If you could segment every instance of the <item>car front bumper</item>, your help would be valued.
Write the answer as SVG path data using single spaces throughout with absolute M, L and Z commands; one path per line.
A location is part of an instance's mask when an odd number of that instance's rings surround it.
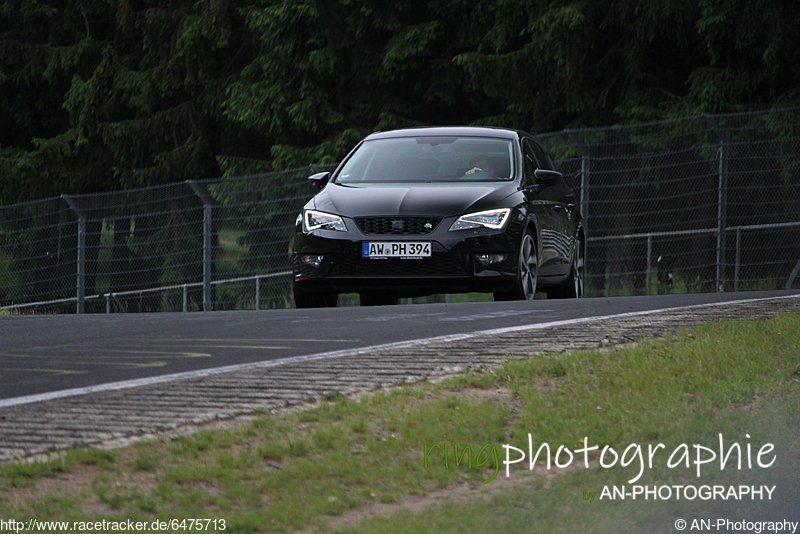
M 297 228 L 292 255 L 294 282 L 308 292 L 340 293 L 357 292 L 361 293 L 386 292 L 398 297 L 407 297 L 439 293 L 504 291 L 512 287 L 517 275 L 521 225 L 509 224 L 504 230 L 477 229 L 452 232 L 448 230 L 455 218 L 445 218 L 433 232 L 424 235 L 364 234 L 348 219 L 348 232 L 318 230 L 306 235 Z M 431 257 L 418 259 L 371 259 L 362 257 L 362 243 L 384 241 L 431 242 Z

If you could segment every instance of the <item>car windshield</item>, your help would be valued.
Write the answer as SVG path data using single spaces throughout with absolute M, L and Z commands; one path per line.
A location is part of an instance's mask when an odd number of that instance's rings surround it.
M 481 137 L 439 136 L 421 136 L 368 140 L 363 143 L 345 164 L 334 180 L 339 183 L 389 183 L 487 181 L 508 181 L 513 179 L 513 145 L 511 139 Z

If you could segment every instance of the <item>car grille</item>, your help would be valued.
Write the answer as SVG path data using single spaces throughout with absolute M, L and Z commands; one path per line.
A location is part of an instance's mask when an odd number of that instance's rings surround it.
M 363 217 L 354 219 L 361 233 L 368 234 L 399 235 L 422 235 L 431 233 L 438 225 L 443 218 L 429 217 Z
M 468 275 L 457 257 L 451 254 L 434 254 L 429 258 L 411 260 L 391 259 L 363 259 L 357 256 L 343 256 L 336 259 L 329 276 L 334 277 L 383 277 L 387 278 L 402 277 L 463 277 Z

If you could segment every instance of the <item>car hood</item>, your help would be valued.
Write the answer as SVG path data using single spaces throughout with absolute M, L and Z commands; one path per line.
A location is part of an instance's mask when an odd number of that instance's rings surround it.
M 315 209 L 349 217 L 390 215 L 419 216 L 437 215 L 446 217 L 506 206 L 505 199 L 518 190 L 514 182 L 510 182 L 497 183 L 453 184 L 445 186 L 438 184 L 396 184 L 342 185 L 334 183 L 329 184 L 312 201 Z

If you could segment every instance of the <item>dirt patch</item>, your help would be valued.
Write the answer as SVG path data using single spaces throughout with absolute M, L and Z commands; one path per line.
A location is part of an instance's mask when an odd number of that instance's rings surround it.
M 496 479 L 486 485 L 480 481 L 461 482 L 429 491 L 424 495 L 406 495 L 392 503 L 375 502 L 348 511 L 329 520 L 326 530 L 337 530 L 355 527 L 363 521 L 376 518 L 385 518 L 402 511 L 417 514 L 439 506 L 465 503 L 477 499 L 487 500 L 502 492 L 538 484 L 542 491 L 549 489 L 555 477 L 577 470 L 579 466 L 572 465 L 567 468 L 549 471 L 519 469 L 512 472 L 508 479 L 501 472 Z
M 67 473 L 41 477 L 34 479 L 31 484 L 7 488 L 0 493 L 3 501 L 13 507 L 22 507 L 31 502 L 49 495 L 71 495 L 79 494 L 92 487 L 99 471 L 98 467 L 94 465 L 81 465 L 72 466 Z
M 6 503 L 15 507 L 23 507 L 30 503 L 50 496 L 79 495 L 89 496 L 83 502 L 83 511 L 89 516 L 113 514 L 114 510 L 106 503 L 96 497 L 95 487 L 99 484 L 134 486 L 142 488 L 152 487 L 157 483 L 156 474 L 129 468 L 134 462 L 138 453 L 134 446 L 117 450 L 115 457 L 115 464 L 123 468 L 114 471 L 115 480 L 106 479 L 101 475 L 102 469 L 97 465 L 78 462 L 70 466 L 67 471 L 53 475 L 34 478 L 30 485 L 9 486 L 0 491 L 0 498 Z M 48 458 L 52 460 L 59 455 L 55 455 Z

